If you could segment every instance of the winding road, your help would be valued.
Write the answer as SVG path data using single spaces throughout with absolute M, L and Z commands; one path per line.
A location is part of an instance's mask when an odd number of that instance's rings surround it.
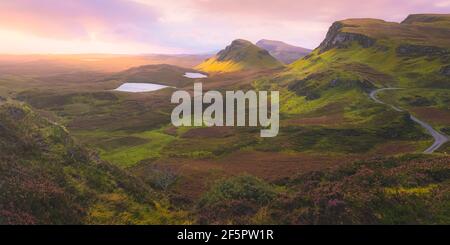
M 445 143 L 449 141 L 449 137 L 442 133 L 441 133 L 433 128 L 432 126 L 425 122 L 419 119 L 412 115 L 408 112 L 410 116 L 411 120 L 412 120 L 421 126 L 426 129 L 426 130 L 434 139 L 434 143 L 423 152 L 428 154 L 432 153 L 439 148 Z M 398 107 L 386 103 L 377 98 L 377 96 L 378 92 L 388 90 L 394 90 L 403 89 L 401 88 L 380 88 L 382 89 L 378 89 L 371 91 L 369 95 L 371 99 L 377 103 L 383 104 L 389 106 L 395 110 L 399 112 L 402 112 L 406 110 L 404 110 Z

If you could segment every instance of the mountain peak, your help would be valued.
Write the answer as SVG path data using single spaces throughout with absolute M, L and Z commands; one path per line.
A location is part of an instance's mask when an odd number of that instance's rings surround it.
M 292 45 L 286 43 L 281 41 L 275 40 L 262 39 L 256 43 L 256 47 L 257 46 L 266 50 L 274 57 L 279 60 L 286 64 L 289 64 L 305 56 L 311 52 L 311 50 L 305 48 Z
M 268 51 L 258 47 L 249 41 L 242 39 L 236 39 L 224 49 L 220 51 L 214 56 L 206 60 L 195 68 L 205 72 L 230 72 L 242 70 L 254 69 L 258 70 L 263 69 L 269 69 L 283 66 L 279 61 L 270 55 Z
M 253 48 L 254 44 L 249 41 L 242 39 L 236 39 L 229 45 L 224 49 L 220 51 L 217 55 L 217 60 L 220 61 L 228 61 L 226 60 L 240 61 L 244 59 L 246 59 L 246 54 L 249 50 Z
M 249 41 L 244 39 L 236 39 L 234 40 L 233 40 L 231 44 L 232 46 L 235 45 L 251 45 L 253 44 Z

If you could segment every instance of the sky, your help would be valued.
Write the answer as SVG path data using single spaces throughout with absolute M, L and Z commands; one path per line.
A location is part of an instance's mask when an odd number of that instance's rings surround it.
M 412 13 L 450 13 L 450 0 L 294 0 L 111 0 L 0 0 L 0 54 L 20 54 L 39 53 L 43 54 L 78 53 L 103 53 L 126 54 L 165 53 L 169 54 L 208 53 L 219 50 L 235 39 L 242 38 L 254 42 L 264 38 L 284 41 L 291 44 L 308 48 L 316 48 L 323 39 L 329 27 L 334 21 L 349 18 L 375 18 L 399 22 Z

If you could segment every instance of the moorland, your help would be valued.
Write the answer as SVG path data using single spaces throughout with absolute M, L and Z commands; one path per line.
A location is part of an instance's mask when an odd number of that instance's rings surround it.
M 435 141 L 430 132 L 411 118 L 416 117 L 447 138 L 450 132 L 450 15 L 425 14 L 408 16 L 403 22 L 397 23 L 374 19 L 349 19 L 332 22 L 326 37 L 319 46 L 291 63 L 278 60 L 266 50 L 246 40 L 238 39 L 215 55 L 153 55 L 144 56 L 88 55 L 4 56 L 0 59 L 0 224 L 449 224 L 450 218 L 450 142 L 444 142 L 431 152 L 424 153 Z M 175 105 L 170 102 L 172 92 L 179 90 L 192 91 L 194 82 L 202 82 L 204 90 L 265 90 L 280 91 L 280 128 L 277 137 L 261 138 L 259 127 L 176 127 L 171 124 L 170 115 Z M 125 82 L 162 84 L 169 87 L 152 92 L 134 93 L 113 91 Z M 372 91 L 383 88 L 402 88 L 380 91 L 376 97 L 385 104 L 378 103 L 369 96 Z M 190 78 L 183 76 L 187 72 L 205 73 L 207 78 Z

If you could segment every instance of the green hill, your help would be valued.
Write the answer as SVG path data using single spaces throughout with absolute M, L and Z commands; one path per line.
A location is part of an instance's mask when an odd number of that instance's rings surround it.
M 290 88 L 300 94 L 310 94 L 317 99 L 324 91 L 338 87 L 355 86 L 366 90 L 374 87 L 389 86 L 439 88 L 450 88 L 450 84 L 448 79 L 450 72 L 450 45 L 448 41 L 450 37 L 450 15 L 413 15 L 401 23 L 386 22 L 382 20 L 370 19 L 351 19 L 335 22 L 330 28 L 324 41 L 308 56 L 293 63 L 286 74 L 297 77 L 296 81 L 290 82 Z
M 280 106 L 281 118 L 300 121 L 304 118 L 314 118 L 323 122 L 330 118 L 340 118 L 341 122 L 337 125 L 329 124 L 319 128 L 310 127 L 312 138 L 296 137 L 300 146 L 307 150 L 312 142 L 323 151 L 334 151 L 344 145 L 348 145 L 346 151 L 363 152 L 393 140 L 411 141 L 413 151 L 421 152 L 431 145 L 432 137 L 428 135 L 410 119 L 408 113 L 398 112 L 387 106 L 376 103 L 369 98 L 369 93 L 377 88 L 388 87 L 400 87 L 404 90 L 384 92 L 379 95 L 391 104 L 399 106 L 418 118 L 429 123 L 442 132 L 448 132 L 448 126 L 450 122 L 446 116 L 433 116 L 433 114 L 446 115 L 450 112 L 447 97 L 450 91 L 450 44 L 445 40 L 450 40 L 450 26 L 449 15 L 430 16 L 420 15 L 402 23 L 396 23 L 373 19 L 352 19 L 335 22 L 330 28 L 324 40 L 312 53 L 288 66 L 286 70 L 271 78 L 261 79 L 255 83 L 259 88 L 275 88 L 280 90 Z M 344 131 L 342 136 L 333 136 L 329 133 L 323 134 L 320 130 Z M 364 133 L 352 134 L 352 130 L 364 130 Z M 441 151 L 448 151 L 448 143 Z M 360 138 L 353 143 L 355 135 Z M 279 137 L 283 137 L 283 127 L 281 133 Z
M 214 56 L 206 60 L 195 68 L 205 72 L 219 73 L 224 72 L 232 72 L 244 70 L 256 70 L 278 68 L 283 66 L 280 62 L 270 55 L 269 52 L 245 40 L 239 39 L 234 41 L 228 46 Z

